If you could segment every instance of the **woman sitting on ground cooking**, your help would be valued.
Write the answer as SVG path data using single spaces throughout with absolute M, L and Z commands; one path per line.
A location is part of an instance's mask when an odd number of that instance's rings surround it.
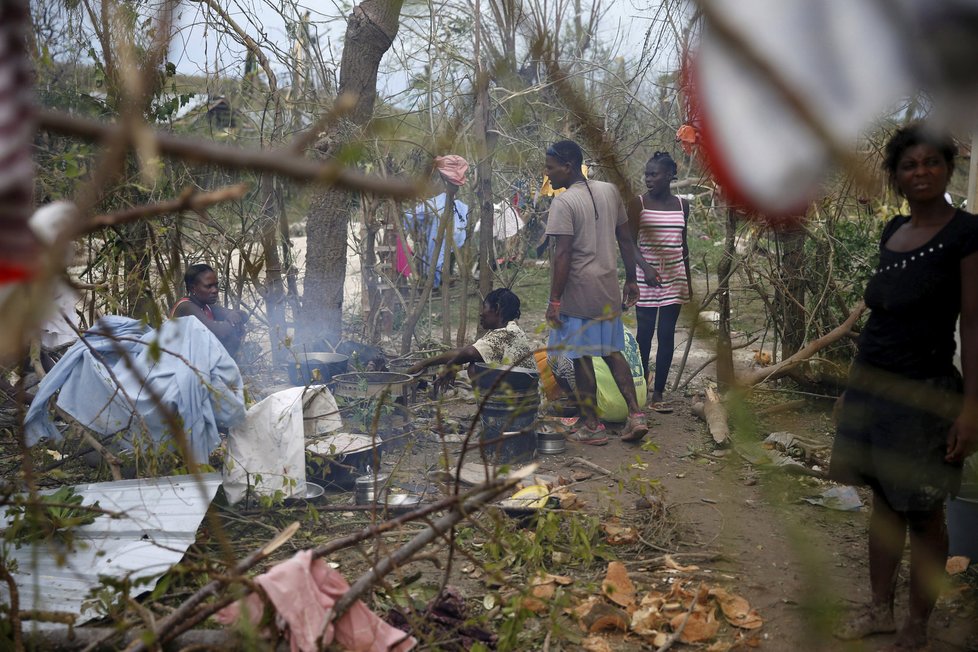
M 515 321 L 520 317 L 520 300 L 513 292 L 505 288 L 499 288 L 489 293 L 483 302 L 480 314 L 480 327 L 487 330 L 484 336 L 471 345 L 448 351 L 417 363 L 408 369 L 408 373 L 415 374 L 429 367 L 437 365 L 448 365 L 440 377 L 438 383 L 444 387 L 454 379 L 455 367 L 467 364 L 470 378 L 475 374 L 475 363 L 497 364 L 521 366 L 532 366 L 531 348 L 525 333 Z
M 216 304 L 219 298 L 218 279 L 214 269 L 206 264 L 196 264 L 189 267 L 184 276 L 187 294 L 175 303 L 170 314 L 170 318 L 193 316 L 200 320 L 221 342 L 230 355 L 234 356 L 237 352 L 245 333 L 244 326 L 248 319 L 248 315 L 242 311 L 222 307 Z

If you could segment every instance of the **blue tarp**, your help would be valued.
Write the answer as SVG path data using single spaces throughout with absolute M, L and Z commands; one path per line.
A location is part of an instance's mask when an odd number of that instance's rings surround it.
M 68 350 L 41 382 L 25 421 L 26 443 L 34 446 L 43 436 L 54 442 L 60 440 L 61 434 L 54 425 L 48 402 L 58 391 L 57 406 L 83 426 L 104 435 L 128 431 L 126 438 L 132 441 L 145 431 L 156 444 L 170 438 L 170 429 L 165 420 L 167 410 L 179 416 L 196 462 L 206 462 L 209 454 L 221 442 L 217 427 L 229 427 L 242 421 L 245 415 L 242 379 L 237 365 L 214 334 L 195 317 L 185 317 L 166 321 L 158 331 L 130 318 L 107 315 Z

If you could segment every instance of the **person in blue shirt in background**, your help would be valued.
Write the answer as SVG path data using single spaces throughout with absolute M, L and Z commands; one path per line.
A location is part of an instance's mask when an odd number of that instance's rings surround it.
M 418 249 L 414 254 L 419 263 L 418 271 L 423 277 L 427 275 L 434 260 L 434 287 L 440 287 L 446 254 L 450 255 L 453 250 L 460 248 L 465 243 L 467 222 L 469 208 L 463 201 L 454 198 L 457 191 L 466 182 L 465 175 L 469 165 L 463 157 L 455 155 L 435 157 L 435 167 L 447 190 L 422 202 L 405 214 L 405 227 L 413 234 L 415 244 Z M 437 238 L 442 217 L 445 212 L 449 194 L 453 197 L 452 213 L 454 218 L 450 235 L 447 229 L 440 249 L 436 252 Z M 403 269 L 402 274 L 409 275 L 409 269 Z

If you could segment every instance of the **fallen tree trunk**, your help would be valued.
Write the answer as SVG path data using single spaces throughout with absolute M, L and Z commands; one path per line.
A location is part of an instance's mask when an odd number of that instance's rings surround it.
M 779 363 L 771 367 L 756 370 L 739 378 L 739 384 L 743 386 L 753 386 L 768 380 L 772 380 L 785 375 L 793 368 L 809 359 L 822 349 L 848 335 L 865 310 L 865 303 L 859 301 L 842 324 L 825 335 L 810 343 L 793 355 Z

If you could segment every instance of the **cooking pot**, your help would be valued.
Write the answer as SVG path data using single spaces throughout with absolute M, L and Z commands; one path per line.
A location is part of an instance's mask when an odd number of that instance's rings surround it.
M 287 371 L 291 382 L 296 386 L 303 386 L 311 384 L 322 384 L 328 382 L 336 375 L 345 373 L 348 368 L 349 357 L 343 354 L 324 352 L 304 352 L 297 355 L 295 360 L 286 364 Z
M 382 456 L 382 442 L 364 434 L 338 432 L 306 445 L 307 457 L 307 478 L 323 484 L 345 489 L 352 488 L 358 476 L 365 474 L 369 468 L 379 466 Z
M 567 448 L 566 440 L 563 434 L 551 431 L 543 430 L 537 431 L 537 452 L 541 454 L 560 454 L 565 452 Z

